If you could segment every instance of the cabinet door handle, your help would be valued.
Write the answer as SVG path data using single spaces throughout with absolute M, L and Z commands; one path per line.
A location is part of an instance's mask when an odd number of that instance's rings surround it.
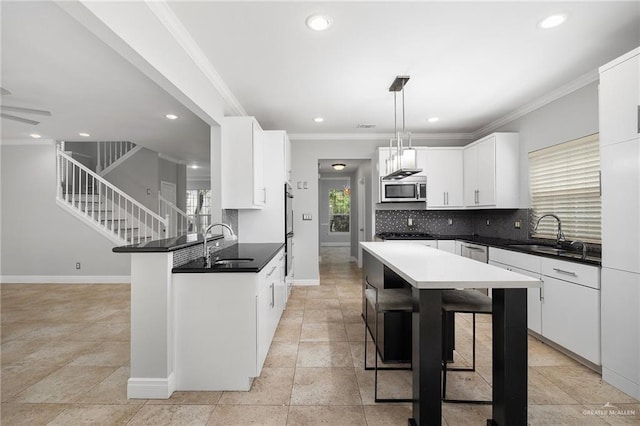
M 270 277 L 277 267 L 277 265 L 275 266 L 273 266 L 269 273 L 265 276 L 267 277 Z
M 446 195 L 446 205 L 449 205 L 449 194 L 447 190 Z
M 558 268 L 554 268 L 552 269 L 558 273 L 568 275 L 575 277 L 577 277 L 577 274 L 574 272 L 563 270 Z
M 640 134 L 640 105 L 638 105 L 638 111 L 637 116 L 638 114 L 637 121 L 637 133 Z
M 544 280 L 541 280 L 541 285 L 539 295 L 540 301 L 543 302 L 544 300 Z
M 266 205 L 267 201 L 267 188 L 265 187 L 263 188 L 262 189 L 264 194 L 263 199 L 263 201 Z
M 486 251 L 482 248 L 475 247 L 469 246 L 464 245 L 464 247 L 470 250 L 479 251 L 485 252 L 483 251 Z
M 273 308 L 275 305 L 275 294 L 274 283 L 272 283 L 270 287 L 271 287 L 271 302 L 270 306 Z
M 443 192 L 443 203 L 444 205 L 448 204 L 446 202 L 446 192 Z

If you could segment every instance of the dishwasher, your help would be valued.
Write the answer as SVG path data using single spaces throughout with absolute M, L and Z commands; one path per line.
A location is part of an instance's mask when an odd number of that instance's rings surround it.
M 462 242 L 460 256 L 464 257 L 479 261 L 483 263 L 488 263 L 488 247 L 483 245 L 475 244 L 472 243 Z

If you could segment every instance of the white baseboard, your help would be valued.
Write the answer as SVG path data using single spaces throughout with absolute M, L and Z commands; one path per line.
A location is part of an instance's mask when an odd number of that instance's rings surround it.
M 358 260 L 355 256 L 351 256 L 351 262 L 357 263 L 358 261 Z
M 303 280 L 299 279 L 294 279 L 293 284 L 293 285 L 298 286 L 312 286 L 321 284 L 319 279 L 307 279 Z
M 9 284 L 7 283 L 24 284 L 130 284 L 131 280 L 131 275 L 100 276 L 76 275 L 73 276 L 25 275 L 2 275 L 0 278 L 0 283 Z
M 175 389 L 174 375 L 172 373 L 167 379 L 157 378 L 129 378 L 127 385 L 127 399 L 169 399 Z
M 351 246 L 351 242 L 321 242 L 320 245 L 322 247 L 347 247 Z
M 640 399 L 640 384 L 634 382 L 628 379 L 605 367 L 602 367 L 602 379 L 606 382 L 636 399 Z

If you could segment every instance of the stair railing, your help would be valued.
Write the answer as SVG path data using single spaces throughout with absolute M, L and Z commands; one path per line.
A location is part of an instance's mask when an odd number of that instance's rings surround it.
M 58 204 L 72 211 L 80 218 L 89 223 L 115 242 L 132 244 L 152 240 L 164 238 L 168 221 L 140 203 L 68 155 L 58 145 L 57 152 L 56 183 Z
M 97 157 L 96 170 L 99 174 L 106 169 L 127 153 L 137 146 L 134 143 L 129 141 L 99 141 L 97 144 Z
M 186 234 L 192 232 L 197 232 L 193 227 L 193 223 L 189 215 L 180 209 L 167 199 L 158 194 L 158 211 L 160 215 L 166 219 L 168 223 L 167 228 L 166 235 L 168 238 Z

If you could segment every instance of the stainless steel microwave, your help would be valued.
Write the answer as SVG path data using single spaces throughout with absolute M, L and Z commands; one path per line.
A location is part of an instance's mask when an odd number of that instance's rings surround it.
M 380 190 L 380 201 L 384 203 L 393 202 L 426 202 L 426 177 L 422 176 L 415 176 L 397 180 L 387 180 L 381 179 Z

